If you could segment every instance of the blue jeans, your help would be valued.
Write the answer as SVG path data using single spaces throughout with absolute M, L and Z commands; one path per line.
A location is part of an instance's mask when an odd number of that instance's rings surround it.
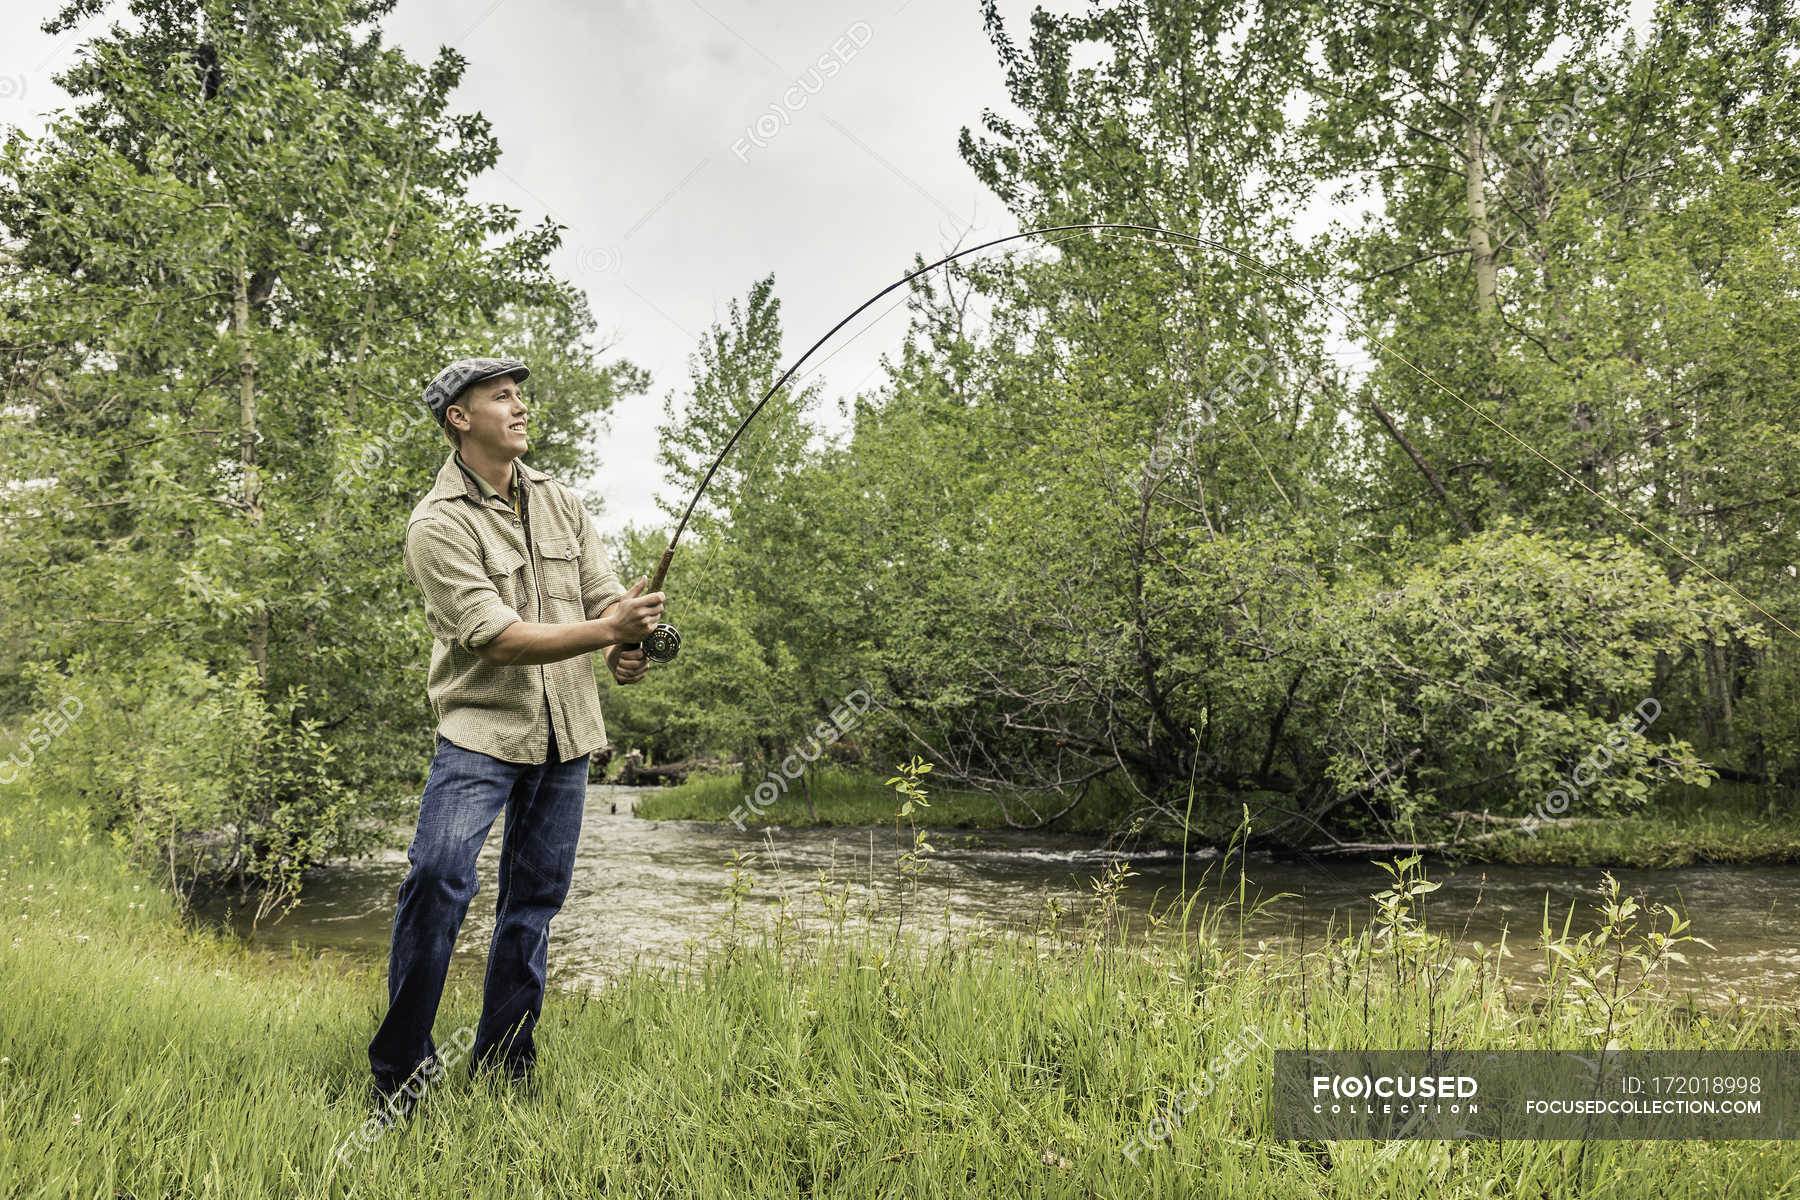
M 389 964 L 390 1009 L 369 1046 L 369 1060 L 377 1085 L 392 1092 L 438 1055 L 431 1035 L 457 934 L 478 887 L 477 859 L 498 813 L 506 811 L 498 875 L 497 920 L 488 959 L 481 1016 L 471 1048 L 471 1070 L 498 1064 L 515 1077 L 528 1071 L 536 1058 L 532 1033 L 541 1011 L 545 988 L 549 924 L 568 892 L 583 816 L 589 761 L 586 755 L 559 764 L 553 735 L 546 764 L 514 764 L 438 739 L 415 834 L 408 851 L 410 871 L 399 889 Z

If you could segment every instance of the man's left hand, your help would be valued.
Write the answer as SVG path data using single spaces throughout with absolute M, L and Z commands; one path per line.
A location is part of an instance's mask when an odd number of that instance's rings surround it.
M 627 649 L 624 644 L 615 644 L 604 649 L 604 658 L 616 682 L 624 686 L 640 682 L 646 677 L 648 661 L 642 648 Z

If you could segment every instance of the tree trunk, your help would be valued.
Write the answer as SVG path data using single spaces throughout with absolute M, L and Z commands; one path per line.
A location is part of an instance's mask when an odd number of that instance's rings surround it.
M 1484 136 L 1478 123 L 1471 122 L 1466 129 L 1467 179 L 1467 205 L 1470 222 L 1468 236 L 1475 274 L 1477 314 L 1484 316 L 1492 314 L 1496 309 L 1497 275 L 1490 233 L 1485 195 Z
M 1496 311 L 1497 275 L 1487 207 L 1485 171 L 1486 131 L 1483 124 L 1480 97 L 1473 92 L 1473 75 L 1475 18 L 1470 18 L 1464 29 L 1461 60 L 1462 102 L 1468 109 L 1464 122 L 1464 147 L 1468 238 L 1476 284 L 1476 311 L 1483 318 Z
M 247 267 L 240 257 L 234 279 L 233 294 L 233 332 L 237 347 L 240 405 L 240 459 L 242 470 L 240 501 L 253 530 L 260 530 L 263 519 L 257 441 L 256 364 L 250 329 L 250 308 Z M 267 683 L 269 620 L 266 606 L 259 603 L 250 618 L 247 634 L 247 649 L 262 684 Z

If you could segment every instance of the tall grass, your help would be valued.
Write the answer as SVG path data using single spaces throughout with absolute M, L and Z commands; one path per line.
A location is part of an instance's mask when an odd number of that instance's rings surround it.
M 734 881 L 714 943 L 675 968 L 636 970 L 598 992 L 550 995 L 540 1033 L 540 1092 L 490 1091 L 453 1072 L 432 1089 L 416 1118 L 359 1146 L 366 1045 L 386 999 L 381 977 L 322 956 L 261 956 L 222 936 L 182 926 L 168 900 L 131 875 L 74 811 L 12 791 L 0 811 L 0 1139 L 0 1197 L 891 1196 L 1514 1196 L 1795 1196 L 1796 1155 L 1781 1143 L 1275 1143 L 1265 1136 L 1271 1047 L 1598 1047 L 1593 1007 L 1579 977 L 1597 961 L 1576 930 L 1548 932 L 1567 949 L 1547 986 L 1521 990 L 1502 975 L 1498 948 L 1461 954 L 1419 922 L 1399 880 L 1377 924 L 1303 949 L 1238 945 L 1233 931 L 1250 902 L 1168 910 L 1154 920 L 1182 925 L 1180 939 L 1129 926 L 1116 898 L 1130 876 L 1110 873 L 1082 912 L 1046 912 L 1035 929 L 967 932 L 934 944 L 898 932 L 903 915 L 891 906 L 857 909 L 849 885 L 828 879 L 762 924 L 743 919 L 747 877 Z M 1629 1047 L 1794 1047 L 1790 1011 L 1695 1012 L 1669 1003 L 1653 975 L 1604 1036 Z M 438 1019 L 440 1041 L 478 1016 L 477 979 L 455 981 Z M 1176 1104 L 1227 1047 L 1256 1046 L 1193 1104 Z

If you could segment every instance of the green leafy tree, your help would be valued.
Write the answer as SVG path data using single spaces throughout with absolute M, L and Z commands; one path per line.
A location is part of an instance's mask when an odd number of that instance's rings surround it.
M 1294 18 L 1315 21 L 1322 47 L 1307 86 L 1320 96 L 1310 127 L 1318 173 L 1351 178 L 1341 197 L 1371 200 L 1374 214 L 1338 239 L 1349 259 L 1343 286 L 1385 341 L 1447 385 L 1438 389 L 1388 353 L 1357 391 L 1358 405 L 1379 419 L 1360 424 L 1361 455 L 1378 464 L 1357 507 L 1384 533 L 1455 534 L 1513 516 L 1550 530 L 1621 533 L 1658 558 L 1672 580 L 1693 576 L 1734 589 L 1779 638 L 1688 647 L 1677 656 L 1690 674 L 1674 691 L 1699 735 L 1760 778 L 1800 769 L 1791 736 L 1797 638 L 1790 565 L 1797 502 L 1794 377 L 1773 364 L 1800 321 L 1792 250 L 1797 18 L 1782 7 L 1675 0 L 1657 6 L 1647 38 L 1625 29 L 1623 8 L 1532 3 L 1408 7 L 1377 3 L 1295 7 Z
M 449 449 L 416 397 L 446 358 L 465 352 L 530 352 L 539 407 L 535 460 L 560 471 L 585 465 L 583 441 L 618 396 L 646 385 L 633 367 L 598 363 L 585 304 L 544 266 L 559 236 L 552 224 L 521 230 L 512 211 L 467 200 L 468 183 L 500 154 L 485 118 L 449 107 L 464 61 L 448 48 L 426 66 L 383 44 L 378 22 L 391 3 L 140 0 L 109 31 L 86 42 L 59 82 L 77 101 L 37 139 L 14 133 L 0 151 L 0 389 L 4 389 L 5 573 L 14 604 L 17 661 L 79 672 L 98 697 L 133 695 L 144 713 L 176 713 L 182 700 L 229 691 L 228 710 L 258 716 L 221 724 L 211 737 L 251 739 L 228 754 L 175 727 L 138 730 L 142 740 L 193 746 L 189 765 L 238 807 L 202 816 L 281 837 L 299 810 L 320 822 L 286 859 L 310 863 L 366 843 L 372 801 L 415 786 L 430 742 L 422 678 L 429 644 L 398 555 L 405 517 Z M 70 31 L 102 6 L 70 3 L 46 30 Z M 225 862 L 231 871 L 284 856 L 253 846 Z M 264 770 L 287 747 L 313 756 L 302 770 Z M 327 777 L 357 800 L 340 806 L 307 781 Z
M 1323 266 L 1293 234 L 1291 216 L 1315 185 L 1292 167 L 1287 99 L 1305 43 L 1296 30 L 1226 4 L 1150 5 L 1097 3 L 1074 15 L 1033 14 L 1029 45 L 1015 43 L 993 4 L 983 10 L 1019 118 L 984 113 L 982 136 L 963 132 L 962 156 L 1026 226 L 1115 221 L 1193 232 L 1225 248 L 1159 243 L 1132 234 L 1076 235 L 962 272 L 990 315 L 973 329 L 955 276 L 921 285 L 913 337 L 880 401 L 859 411 L 851 457 L 897 532 L 882 542 L 899 627 L 881 645 L 882 697 L 919 748 L 964 781 L 999 791 L 1051 787 L 1078 799 L 1101 778 L 1143 803 L 1167 809 L 1190 774 L 1236 771 L 1218 748 L 1283 725 L 1284 697 L 1304 667 L 1281 628 L 1337 539 L 1328 495 L 1337 417 L 1315 283 Z M 1274 768 L 1245 750 L 1245 772 Z
M 820 535 L 819 513 L 831 503 L 836 457 L 805 414 L 820 390 L 802 381 L 779 392 L 726 456 L 693 517 L 666 583 L 671 618 L 683 632 L 684 657 L 678 670 L 659 674 L 655 695 L 621 696 L 622 728 L 657 745 L 676 740 L 741 756 L 753 777 L 806 743 L 810 755 L 819 721 L 843 705 L 854 666 L 842 653 L 843 622 L 826 601 L 842 572 Z M 783 369 L 780 307 L 771 276 L 755 282 L 741 304 L 733 299 L 726 320 L 712 327 L 691 359 L 688 391 L 667 397 L 659 439 L 671 486 L 658 499 L 672 523 L 679 519 L 712 462 Z M 635 531 L 624 560 L 653 565 L 666 543 L 668 531 Z

